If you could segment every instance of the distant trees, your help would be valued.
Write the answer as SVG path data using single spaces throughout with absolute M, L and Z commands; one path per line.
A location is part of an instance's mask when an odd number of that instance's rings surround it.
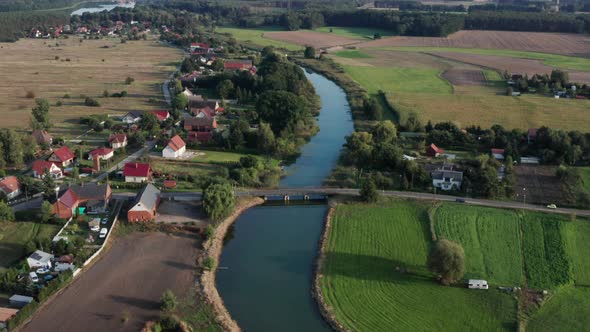
M 87 106 L 92 107 L 96 107 L 100 106 L 100 103 L 95 99 L 90 97 L 86 97 L 84 101 L 84 105 Z
M 446 239 L 441 239 L 434 243 L 428 257 L 428 266 L 431 271 L 439 275 L 441 284 L 449 285 L 459 280 L 463 277 L 465 268 L 465 254 L 461 245 Z
M 49 102 L 45 99 L 39 98 L 35 100 L 36 106 L 32 109 L 32 113 L 31 126 L 33 130 L 38 129 L 47 129 L 51 127 L 49 116 L 50 107 Z
M 218 84 L 216 88 L 218 93 L 221 97 L 222 99 L 226 99 L 233 95 L 235 93 L 235 89 L 234 85 L 231 80 L 227 79 L 222 81 Z
M 204 211 L 212 220 L 219 221 L 229 215 L 233 211 L 235 203 L 235 198 L 232 187 L 226 180 L 214 179 L 206 184 L 203 190 L 203 195 L 202 202 Z
M 311 46 L 307 46 L 305 49 L 304 54 L 305 58 L 312 59 L 314 59 L 316 56 L 316 52 L 315 48 Z
M 270 126 L 275 135 L 279 134 L 285 129 L 292 132 L 296 122 L 311 116 L 311 113 L 305 100 L 298 96 L 290 92 L 284 91 L 267 91 L 260 96 L 256 105 L 256 108 L 261 120 L 267 122 Z

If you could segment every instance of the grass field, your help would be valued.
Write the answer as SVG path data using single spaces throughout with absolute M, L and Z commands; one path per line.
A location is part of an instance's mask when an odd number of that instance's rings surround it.
M 242 157 L 249 156 L 245 154 L 234 152 L 212 151 L 206 150 L 198 150 L 199 155 L 192 157 L 191 161 L 197 162 L 208 163 L 220 163 L 235 162 L 239 162 Z M 261 163 L 268 161 L 266 157 L 254 155 Z M 275 159 L 269 159 L 270 163 L 274 166 L 278 166 L 279 161 Z
M 587 254 L 590 253 L 590 223 L 586 221 L 577 221 L 567 225 L 569 226 L 568 239 L 570 246 L 569 252 L 573 260 L 574 280 L 575 284 L 581 286 L 590 286 L 590 255 Z
M 442 287 L 433 282 L 426 272 L 425 264 L 430 242 L 430 236 L 426 206 L 415 202 L 395 200 L 391 204 L 369 205 L 352 204 L 339 206 L 334 216 L 327 251 L 327 260 L 323 270 L 322 291 L 327 301 L 332 307 L 340 322 L 353 331 L 409 331 L 444 330 L 448 331 L 471 330 L 510 330 L 516 327 L 516 303 L 510 296 L 493 290 L 486 292 L 471 291 L 460 287 Z
M 390 31 L 382 29 L 374 28 L 368 28 L 346 27 L 321 27 L 314 30 L 314 31 L 321 32 L 329 33 L 351 38 L 364 39 L 373 39 L 375 33 L 379 33 L 383 37 L 393 36 L 394 34 Z M 329 30 L 332 29 L 332 32 Z
M 582 177 L 582 180 L 584 188 L 588 191 L 590 191 L 590 167 L 582 167 L 578 168 Z
M 265 32 L 284 31 L 284 29 L 273 27 L 269 27 L 253 29 L 236 28 L 226 27 L 220 27 L 215 30 L 218 33 L 228 33 L 232 35 L 236 40 L 246 42 L 250 42 L 258 46 L 273 46 L 279 48 L 283 48 L 292 51 L 303 50 L 304 47 L 302 46 L 263 37 Z
M 52 239 L 59 230 L 59 226 L 55 225 L 43 224 L 28 222 L 0 222 L 0 272 L 24 258 L 24 250 L 25 244 L 29 241 L 33 241 L 36 239 Z
M 4 78 L 0 83 L 0 109 L 4 117 L 0 126 L 21 128 L 29 124 L 30 112 L 35 100 L 26 98 L 27 91 L 33 92 L 37 98 L 45 98 L 49 100 L 51 107 L 50 115 L 53 127 L 49 132 L 55 136 L 76 136 L 86 129 L 78 124 L 79 117 L 94 114 L 123 114 L 131 110 L 150 110 L 165 107 L 162 96 L 161 86 L 164 81 L 175 68 L 182 55 L 180 50 L 165 46 L 154 40 L 142 41 L 130 41 L 122 45 L 118 39 L 88 40 L 80 41 L 77 37 L 55 41 L 23 39 L 15 43 L 0 43 L 0 70 Z M 90 96 L 99 100 L 101 107 L 88 107 L 83 105 L 82 95 Z M 128 91 L 128 98 L 101 98 L 105 89 L 111 93 Z M 127 76 L 135 78 L 135 82 L 130 85 L 124 84 Z M 62 102 L 63 106 L 55 106 L 58 101 Z M 63 98 L 67 93 L 71 98 Z
M 584 288 L 567 287 L 562 289 L 540 308 L 541 309 L 532 316 L 527 326 L 526 330 L 531 332 L 564 331 L 587 331 L 590 324 L 590 315 L 587 314 L 590 312 L 590 289 Z
M 334 53 L 336 56 L 344 58 L 358 59 L 367 58 L 371 58 L 371 56 L 358 50 L 342 50 Z

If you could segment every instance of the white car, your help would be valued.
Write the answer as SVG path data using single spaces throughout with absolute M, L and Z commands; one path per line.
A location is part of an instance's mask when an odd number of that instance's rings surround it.
M 46 274 L 50 272 L 49 268 L 43 267 L 36 270 L 37 275 L 38 274 Z
M 36 273 L 35 272 L 31 272 L 29 273 L 29 277 L 31 281 L 31 282 L 35 283 L 39 282 L 39 279 Z
M 99 237 L 100 239 L 105 238 L 108 232 L 108 229 L 107 228 L 103 228 L 100 230 Z
M 108 218 L 103 218 L 101 221 L 101 222 L 103 225 L 108 223 Z
M 100 230 L 100 226 L 94 226 L 89 229 L 94 232 L 99 232 Z
M 557 209 L 557 206 L 554 204 L 550 204 L 546 206 L 548 207 L 546 208 L 553 209 Z

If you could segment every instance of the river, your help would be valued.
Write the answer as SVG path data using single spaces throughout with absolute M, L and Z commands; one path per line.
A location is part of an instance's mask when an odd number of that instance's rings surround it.
M 322 318 L 311 295 L 313 272 L 320 237 L 327 208 L 325 204 L 269 204 L 249 209 L 238 218 L 229 236 L 221 257 L 217 274 L 217 288 L 232 317 L 244 331 L 295 331 L 318 332 L 331 330 Z M 280 186 L 284 188 L 295 188 L 313 186 L 320 186 L 337 162 L 345 137 L 353 131 L 350 108 L 343 90 L 334 83 L 319 74 L 306 72 L 306 76 L 313 84 L 322 102 L 322 107 L 317 121 L 321 131 L 303 147 L 301 155 L 294 164 L 287 168 L 288 175 L 282 180 Z
M 76 10 L 71 13 L 71 16 L 76 15 L 81 15 L 86 12 L 91 13 L 100 12 L 105 10 L 110 11 L 116 7 L 133 8 L 135 7 L 135 2 L 132 2 L 128 3 L 120 3 L 104 4 L 100 4 L 98 5 L 90 3 L 91 4 L 95 6 L 93 7 L 83 7 Z

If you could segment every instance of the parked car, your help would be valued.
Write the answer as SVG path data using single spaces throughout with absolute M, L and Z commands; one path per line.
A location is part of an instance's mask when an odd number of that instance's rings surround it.
M 53 275 L 46 275 L 45 277 L 44 275 L 44 279 L 45 281 L 49 281 L 55 278 L 54 277 Z
M 37 275 L 38 274 L 45 274 L 50 273 L 50 269 L 46 268 L 47 267 L 43 267 L 36 270 Z
M 547 208 L 552 209 L 557 209 L 557 208 L 556 204 L 549 204 L 548 206 L 547 204 Z
M 100 230 L 99 237 L 100 239 L 105 238 L 108 232 L 107 228 L 103 228 Z
M 29 277 L 31 281 L 31 282 L 35 283 L 39 282 L 39 280 L 38 276 L 35 272 L 31 272 L 29 273 Z
M 99 232 L 100 230 L 100 226 L 96 225 L 98 226 L 94 226 L 89 229 L 94 232 Z
M 103 224 L 103 225 L 108 223 L 108 218 L 104 218 L 101 220 L 101 224 Z
M 454 201 L 460 203 L 464 203 L 467 201 L 463 198 L 458 198 Z

